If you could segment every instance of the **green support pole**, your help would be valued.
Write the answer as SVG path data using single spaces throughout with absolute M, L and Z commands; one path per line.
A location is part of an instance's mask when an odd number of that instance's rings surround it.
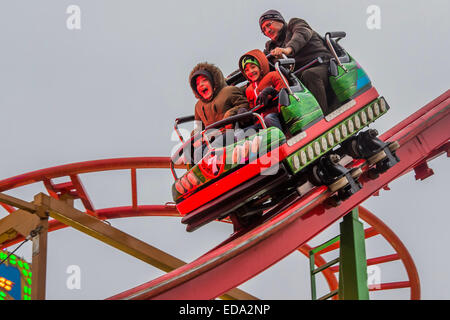
M 340 225 L 340 230 L 341 234 L 340 241 L 340 256 L 339 279 L 339 300 L 369 300 L 369 293 L 367 281 L 367 265 L 365 247 L 365 237 L 363 223 L 359 220 L 357 207 L 350 212 L 344 216 L 343 221 Z
M 314 272 L 315 266 L 315 256 L 314 258 L 315 253 L 314 251 L 310 251 L 309 258 L 310 258 L 310 262 L 311 288 L 311 292 L 312 300 L 316 300 L 317 299 L 316 290 L 315 276 Z

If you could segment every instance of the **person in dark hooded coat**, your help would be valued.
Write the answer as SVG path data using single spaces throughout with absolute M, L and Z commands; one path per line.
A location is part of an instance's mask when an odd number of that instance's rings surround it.
M 249 107 L 247 100 L 242 89 L 232 86 L 228 86 L 220 69 L 214 65 L 206 62 L 203 62 L 196 65 L 191 72 L 189 76 L 189 82 L 195 96 L 198 100 L 195 106 L 195 120 L 202 123 L 194 129 L 193 134 L 216 122 L 240 113 L 248 111 Z M 224 132 L 216 134 L 212 146 L 217 147 L 225 146 L 229 142 L 235 142 L 235 136 L 234 130 L 227 130 Z M 204 154 L 205 145 L 200 146 L 201 140 L 197 140 L 197 142 L 194 146 L 194 163 L 198 162 Z
M 189 82 L 195 96 L 198 100 L 195 106 L 195 120 L 199 120 L 203 123 L 203 128 L 211 124 L 226 118 L 237 114 L 240 109 L 248 110 L 248 102 L 242 90 L 242 89 L 232 86 L 228 86 L 220 69 L 214 65 L 206 62 L 203 62 L 196 65 L 191 72 L 189 78 Z

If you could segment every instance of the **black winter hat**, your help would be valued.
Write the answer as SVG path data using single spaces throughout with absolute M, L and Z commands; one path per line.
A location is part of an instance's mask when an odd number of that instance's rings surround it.
M 259 20 L 259 24 L 262 31 L 262 25 L 264 21 L 269 20 L 274 20 L 279 21 L 283 23 L 286 23 L 285 20 L 279 11 L 275 10 L 272 9 L 267 11 L 262 14 Z

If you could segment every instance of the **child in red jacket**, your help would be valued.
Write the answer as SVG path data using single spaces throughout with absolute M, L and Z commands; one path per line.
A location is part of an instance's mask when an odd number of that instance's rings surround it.
M 270 71 L 269 63 L 264 53 L 258 49 L 254 49 L 243 55 L 239 60 L 239 67 L 242 73 L 249 82 L 245 92 L 250 108 L 253 108 L 258 105 L 263 103 L 265 104 L 270 103 L 270 100 L 275 97 L 279 90 L 286 86 L 277 71 Z M 267 108 L 261 113 L 268 128 L 269 127 L 274 126 L 282 130 L 282 127 L 278 115 L 279 111 L 277 106 Z

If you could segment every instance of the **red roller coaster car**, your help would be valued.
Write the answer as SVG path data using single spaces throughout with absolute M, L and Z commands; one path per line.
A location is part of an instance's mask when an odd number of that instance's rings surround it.
M 367 162 L 371 167 L 368 175 L 375 176 L 384 172 L 399 161 L 395 154 L 398 143 L 386 144 L 376 137 L 378 133 L 373 129 L 361 131 L 387 112 L 389 107 L 385 99 L 379 95 L 361 66 L 336 42 L 346 35 L 342 32 L 326 33 L 325 40 L 334 57 L 329 63 L 329 80 L 338 101 L 332 113 L 324 115 L 316 99 L 300 81 L 290 69 L 294 59 L 280 59 L 276 61 L 274 67 L 285 82 L 286 87 L 280 91 L 277 99 L 283 130 L 273 127 L 267 128 L 260 114 L 261 105 L 251 111 L 216 122 L 184 142 L 177 125 L 195 120 L 193 116 L 175 119 L 175 128 L 183 144 L 172 156 L 172 172 L 175 179 L 172 190 L 177 209 L 183 216 L 182 223 L 187 224 L 187 231 L 191 231 L 211 221 L 229 216 L 237 229 L 251 225 L 261 220 L 267 210 L 272 210 L 293 192 L 303 195 L 315 186 L 326 185 L 334 195 L 330 203 L 334 204 L 346 199 L 361 188 L 358 179 L 361 173 L 360 165 Z M 210 143 L 211 132 L 222 130 L 228 125 L 238 123 L 253 118 L 260 122 L 263 129 L 219 147 Z M 192 161 L 197 140 L 203 141 L 204 155 L 199 161 Z M 232 85 L 239 85 L 243 75 L 236 73 L 228 77 L 227 82 Z M 186 163 L 188 169 L 182 176 L 178 176 L 174 166 Z

